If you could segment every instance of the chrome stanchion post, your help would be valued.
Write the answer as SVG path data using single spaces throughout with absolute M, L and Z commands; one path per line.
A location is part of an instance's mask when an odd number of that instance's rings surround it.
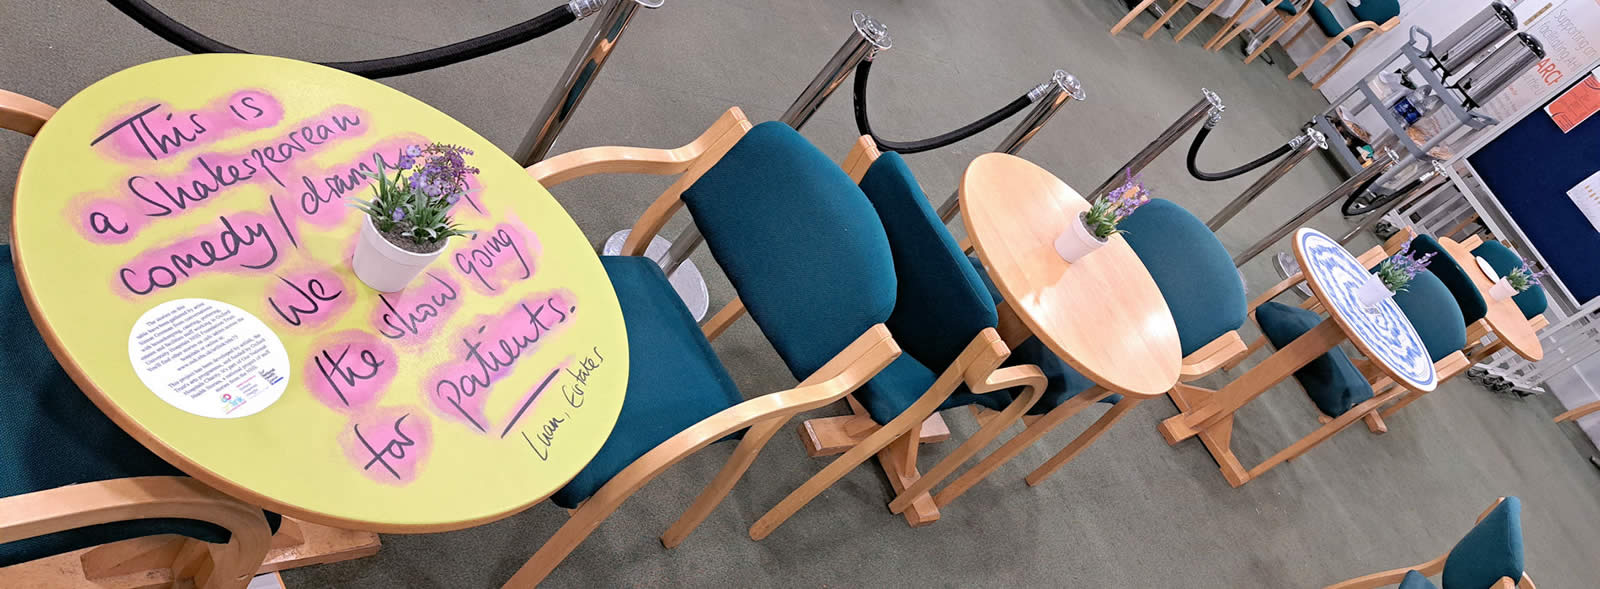
M 1001 153 L 1015 154 L 1040 130 L 1069 99 L 1083 101 L 1087 97 L 1079 80 L 1068 72 L 1058 69 L 1053 74 L 1051 80 L 1034 88 L 1028 95 L 1035 105 L 1019 123 L 993 151 Z M 939 217 L 948 223 L 959 209 L 958 190 L 953 192 L 937 209 Z
M 1139 152 L 1099 187 L 1084 197 L 1090 202 L 1108 194 L 1114 188 L 1124 183 L 1127 175 L 1137 175 L 1157 157 L 1166 151 L 1182 136 L 1196 125 L 1208 120 L 1220 121 L 1220 117 L 1226 108 L 1218 95 L 1208 89 L 1202 88 L 1203 98 L 1180 117 L 1154 140 Z M 1216 122 L 1208 123 L 1214 127 Z
M 529 166 L 545 158 L 559 134 L 570 119 L 587 91 L 591 87 L 638 7 L 659 8 L 665 0 L 589 0 L 570 0 L 567 7 L 580 19 L 599 13 L 601 17 L 597 19 L 560 80 L 548 98 L 535 122 L 512 156 L 523 166 Z
M 1285 222 L 1259 240 L 1249 248 L 1234 257 L 1233 261 L 1236 267 L 1242 266 L 1324 210 L 1353 195 L 1366 184 L 1384 173 L 1398 162 L 1399 156 L 1391 149 L 1385 148 L 1372 163 L 1319 199 L 1309 205 L 1297 216 Z
M 854 31 L 823 67 L 779 120 L 799 130 L 826 100 L 849 76 L 862 60 L 870 60 L 879 52 L 892 47 L 892 40 L 885 26 L 858 10 L 851 13 Z M 692 253 L 703 241 L 703 236 L 692 222 L 671 241 L 657 236 L 647 251 L 662 243 L 665 250 L 659 257 L 652 255 L 672 282 L 697 320 L 702 319 L 708 309 L 708 297 L 704 281 L 691 263 L 682 274 L 678 272 Z M 605 255 L 617 255 L 630 232 L 625 230 L 612 234 L 602 250 Z
M 1303 134 L 1291 140 L 1290 145 L 1293 150 L 1289 156 L 1281 160 L 1261 177 L 1236 197 L 1206 223 L 1208 227 L 1214 232 L 1230 220 L 1247 205 L 1262 194 L 1267 189 L 1317 149 L 1327 149 L 1327 141 L 1325 136 L 1315 129 L 1307 128 Z M 1207 125 L 1213 125 L 1209 120 Z

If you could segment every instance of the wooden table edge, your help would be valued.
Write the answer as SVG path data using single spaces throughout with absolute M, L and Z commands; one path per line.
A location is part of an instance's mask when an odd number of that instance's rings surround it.
M 1488 313 L 1485 317 L 1485 322 L 1498 339 L 1519 356 L 1533 362 L 1542 361 L 1543 355 L 1542 344 L 1539 339 L 1538 335 L 1513 299 L 1496 300 L 1489 294 L 1489 290 L 1484 284 L 1492 286 L 1492 282 L 1477 265 L 1475 256 L 1461 244 L 1447 237 L 1441 237 L 1437 240 L 1451 260 L 1467 274 L 1483 297 L 1492 314 L 1498 306 L 1501 313 L 1510 313 L 1514 308 L 1514 314 L 1521 322 L 1520 326 L 1527 329 L 1525 335 L 1527 340 L 1502 336 L 1501 322 L 1490 321 Z M 1520 343 L 1531 340 L 1538 349 L 1530 350 Z

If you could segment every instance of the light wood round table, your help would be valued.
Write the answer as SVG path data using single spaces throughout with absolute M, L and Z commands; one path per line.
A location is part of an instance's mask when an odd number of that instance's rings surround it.
M 510 515 L 556 492 L 595 456 L 616 422 L 627 383 L 629 351 L 618 301 L 589 241 L 549 193 L 489 141 L 437 110 L 386 86 L 323 66 L 264 56 L 213 53 L 151 62 L 111 75 L 74 96 L 46 123 L 26 155 L 16 187 L 12 253 L 34 320 L 60 362 L 102 411 L 151 450 L 189 474 L 241 499 L 310 522 L 379 532 L 423 532 L 464 528 Z M 478 190 L 454 207 L 454 218 L 478 237 L 452 240 L 443 254 L 401 293 L 381 294 L 360 283 L 349 266 L 362 218 L 344 199 L 367 198 L 375 154 L 392 165 L 406 146 L 433 141 L 472 148 Z
M 1112 392 L 1144 398 L 1164 395 L 1177 383 L 1182 363 L 1181 345 L 1174 321 L 1160 290 L 1135 253 L 1120 235 L 1111 237 L 1110 243 L 1075 263 L 1067 263 L 1054 251 L 1053 240 L 1090 205 L 1076 191 L 1041 167 L 1013 155 L 992 152 L 975 158 L 963 175 L 959 202 L 966 228 L 978 254 L 1009 307 L 1029 330 L 1079 373 Z
M 1490 331 L 1509 348 L 1520 356 L 1530 361 L 1537 362 L 1543 358 L 1542 344 L 1532 324 L 1513 299 L 1497 300 L 1489 294 L 1497 277 L 1489 277 L 1479 266 L 1474 255 L 1463 244 L 1441 236 L 1437 241 L 1454 263 L 1469 276 L 1482 295 L 1488 309 L 1484 319 Z

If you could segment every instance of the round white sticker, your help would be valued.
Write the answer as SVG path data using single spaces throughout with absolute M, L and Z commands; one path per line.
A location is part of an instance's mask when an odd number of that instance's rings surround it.
M 287 388 L 290 372 L 288 355 L 280 339 L 261 320 L 245 310 L 221 301 L 193 298 L 164 302 L 144 313 L 137 321 L 128 341 L 130 360 L 140 380 L 160 398 L 175 407 L 192 414 L 215 418 L 236 418 L 252 415 L 273 404 Z

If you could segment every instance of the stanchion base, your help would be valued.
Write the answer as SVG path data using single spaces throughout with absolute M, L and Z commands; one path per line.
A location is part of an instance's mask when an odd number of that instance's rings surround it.
M 692 260 L 685 260 L 674 273 L 669 276 L 669 281 L 697 322 L 703 320 L 709 308 L 709 296 L 706 283 L 697 267 Z M 610 235 L 602 249 L 602 255 L 620 255 L 624 244 L 632 230 L 623 230 Z M 665 256 L 671 245 L 670 240 L 658 236 L 654 237 L 645 252 L 645 256 L 658 261 Z
M 1281 278 L 1286 279 L 1291 276 L 1300 273 L 1301 270 L 1293 254 L 1288 252 L 1279 252 L 1275 257 L 1276 262 L 1275 266 L 1278 271 Z M 1295 287 L 1296 291 L 1306 298 L 1312 297 L 1312 293 L 1307 283 L 1302 282 Z

